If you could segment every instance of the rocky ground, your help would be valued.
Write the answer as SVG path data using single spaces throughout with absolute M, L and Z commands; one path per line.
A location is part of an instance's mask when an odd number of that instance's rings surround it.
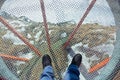
M 80 42 L 82 43 L 82 46 L 87 45 L 87 47 L 91 49 L 91 48 L 96 47 L 103 44 L 107 44 L 111 43 L 113 44 L 115 43 L 110 41 L 115 39 L 114 35 L 116 30 L 115 27 L 111 26 L 104 26 L 96 23 L 94 24 L 83 24 L 76 33 L 70 44 L 72 45 L 76 44 Z M 43 23 L 39 22 L 34 22 L 23 16 L 18 18 L 14 16 L 12 16 L 4 12 L 3 15 L 4 18 L 7 14 L 7 18 L 6 18 L 10 24 L 26 38 L 30 41 L 29 42 L 39 49 L 42 53 L 42 55 L 46 53 L 49 54 L 50 54 L 49 49 L 48 51 L 47 44 L 44 29 Z M 76 25 L 76 23 L 69 21 L 67 22 L 65 22 L 57 24 L 52 23 L 48 23 L 49 28 L 50 38 L 51 42 L 55 57 L 59 66 L 61 72 L 64 72 L 68 64 L 67 54 L 62 47 L 63 44 L 67 38 L 70 33 L 72 32 Z M 33 53 L 35 53 L 31 51 L 28 46 L 27 46 L 21 41 L 11 32 L 1 23 L 0 24 L 0 53 L 3 53 L 11 55 L 19 56 L 23 54 Z M 19 75 L 19 78 L 22 80 L 38 80 L 39 77 L 42 71 L 42 69 L 41 58 L 38 57 L 34 54 L 32 54 L 33 56 L 28 63 L 23 64 L 23 63 L 18 66 L 19 65 L 14 65 L 18 62 L 14 61 L 15 62 L 10 61 L 9 62 L 11 62 L 11 67 L 8 68 L 11 68 L 13 67 L 17 69 L 15 69 L 16 75 Z M 53 66 L 55 66 L 54 64 L 53 62 Z M 8 63 L 7 62 L 5 59 L 6 63 Z M 88 55 L 85 56 L 88 57 Z M 56 69 L 55 71 L 57 71 Z M 15 40 L 16 39 L 18 40 Z M 61 41 L 62 40 L 64 41 Z M 57 74 L 56 75 L 57 77 Z

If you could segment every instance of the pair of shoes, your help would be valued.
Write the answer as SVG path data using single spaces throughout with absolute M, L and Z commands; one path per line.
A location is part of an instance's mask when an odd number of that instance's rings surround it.
M 52 62 L 50 56 L 47 54 L 46 54 L 42 57 L 42 61 L 43 69 L 47 66 L 52 66 Z
M 50 56 L 47 54 L 46 54 L 42 57 L 42 61 L 43 69 L 47 66 L 52 66 L 52 62 Z M 82 59 L 82 55 L 80 54 L 76 54 L 73 58 L 71 64 L 77 65 L 79 67 L 81 63 Z

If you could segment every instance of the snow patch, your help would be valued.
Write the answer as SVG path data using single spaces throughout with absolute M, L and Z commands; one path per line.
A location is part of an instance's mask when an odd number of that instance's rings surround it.
M 114 45 L 112 44 L 104 44 L 97 46 L 92 49 L 97 50 L 100 52 L 107 52 L 109 55 L 110 57 L 112 54 L 114 49 Z
M 20 31 L 20 33 L 25 31 L 25 27 L 21 27 L 22 28 L 17 30 L 19 33 Z
M 27 38 L 31 38 L 32 36 L 29 34 L 27 34 Z
M 17 20 L 15 20 L 9 23 L 13 25 L 18 24 L 19 25 L 15 27 L 27 26 L 22 22 Z M 13 27 L 14 27 L 15 26 L 13 26 Z
M 21 57 L 25 58 L 30 59 L 34 56 L 32 52 L 25 54 L 20 54 L 19 57 Z
M 40 36 L 42 33 L 42 31 L 38 31 L 40 32 L 36 33 L 35 37 L 34 35 L 35 41 L 38 41 Z
M 69 66 L 72 60 L 72 57 L 69 55 L 67 56 L 68 60 L 68 64 Z
M 14 65 L 19 66 L 22 64 L 25 64 L 25 62 L 21 61 L 16 61 L 16 63 L 13 63 Z
M 0 24 L 0 28 L 3 29 L 7 29 L 1 22 Z
M 71 47 L 73 50 L 76 50 L 76 47 L 81 46 L 83 45 L 81 41 L 80 43 L 76 44 Z
M 30 41 L 31 44 L 34 44 L 34 41 Z
M 61 38 L 67 37 L 67 32 L 66 34 L 65 32 L 61 34 Z
M 4 38 L 12 40 L 14 43 L 12 44 L 19 45 L 20 44 L 21 45 L 25 43 L 19 39 L 19 38 L 9 31 L 7 31 L 7 32 L 3 37 L 2 35 L 3 40 Z
M 25 54 L 21 53 L 23 54 L 19 54 L 19 57 L 30 59 L 34 56 L 32 52 Z M 25 64 L 25 62 L 21 61 L 15 61 L 17 62 L 13 64 L 19 66 L 22 64 Z
M 47 43 L 45 42 L 47 41 L 43 40 L 39 43 L 41 45 L 43 43 Z
M 97 60 L 101 59 L 99 58 L 95 55 L 94 55 L 91 57 L 90 58 L 91 61 Z
M 16 74 L 18 74 L 22 71 L 20 70 L 16 72 L 18 73 Z
M 88 48 L 89 48 L 88 45 L 90 44 L 86 44 L 84 45 L 83 46 L 83 47 Z
M 80 74 L 80 80 L 86 80 L 82 74 Z
M 96 29 L 98 30 L 94 30 L 94 32 L 97 31 L 95 32 L 100 32 L 104 30 L 102 29 Z
M 116 32 L 109 35 L 113 36 L 113 38 L 114 40 L 112 41 L 116 41 Z
M 53 30 L 49 30 L 49 34 L 51 34 L 52 31 L 55 31 Z
M 89 58 L 86 57 L 84 53 L 82 53 L 82 63 L 85 64 L 86 69 L 88 70 L 90 67 Z

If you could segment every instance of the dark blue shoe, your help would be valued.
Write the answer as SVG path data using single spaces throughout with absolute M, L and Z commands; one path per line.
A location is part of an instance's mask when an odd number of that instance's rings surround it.
M 76 54 L 73 58 L 71 64 L 77 65 L 79 67 L 82 61 L 82 55 L 80 54 Z
M 47 54 L 46 54 L 42 57 L 42 61 L 43 69 L 47 66 L 52 66 L 52 65 L 51 61 L 52 63 L 50 56 Z

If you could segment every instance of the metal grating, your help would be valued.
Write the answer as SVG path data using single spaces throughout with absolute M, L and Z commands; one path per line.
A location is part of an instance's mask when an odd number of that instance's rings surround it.
M 109 57 L 111 57 L 113 49 L 114 49 L 114 42 L 116 41 L 115 32 L 116 34 L 116 29 L 113 24 L 107 25 L 101 24 L 96 21 L 96 22 L 86 23 L 82 24 L 82 21 L 83 23 L 85 17 L 86 16 L 85 22 L 88 18 L 92 15 L 92 17 L 96 19 L 96 20 L 100 18 L 104 19 L 104 15 L 105 15 L 110 11 L 103 7 L 99 9 L 99 6 L 95 5 L 94 5 L 92 10 L 90 12 L 90 15 L 85 15 L 83 19 L 82 16 L 89 5 L 90 3 L 84 6 L 82 5 L 84 10 L 81 9 L 79 5 L 81 5 L 81 2 L 77 0 L 74 2 L 69 4 L 68 5 L 69 1 L 63 2 L 65 1 L 59 0 L 53 0 L 52 2 L 48 3 L 46 2 L 50 2 L 48 0 L 44 0 L 45 6 L 46 11 L 47 23 L 44 23 L 44 21 L 37 22 L 30 19 L 24 16 L 12 16 L 15 15 L 10 13 L 13 12 L 17 9 L 13 7 L 12 11 L 8 9 L 9 10 L 5 9 L 1 12 L 1 18 L 3 18 L 8 21 L 6 22 L 12 26 L 16 32 L 20 32 L 21 33 L 19 34 L 24 36 L 24 41 L 22 38 L 22 42 L 16 35 L 18 33 L 12 34 L 15 33 L 10 31 L 10 28 L 6 28 L 6 25 L 3 25 L 2 19 L 0 19 L 0 49 L 0 53 L 2 54 L 6 54 L 18 57 L 22 57 L 29 58 L 29 62 L 24 62 L 13 60 L 6 58 L 2 57 L 1 60 L 4 60 L 3 64 L 6 64 L 8 68 L 12 73 L 13 74 L 21 80 L 38 80 L 42 71 L 41 57 L 40 57 L 33 53 L 36 53 L 40 55 L 40 56 L 44 54 L 50 54 L 53 61 L 53 65 L 55 72 L 56 79 L 60 79 L 60 75 L 63 76 L 62 74 L 64 73 L 69 63 L 69 62 L 75 53 L 79 53 L 83 55 L 83 63 L 81 67 L 81 72 L 84 77 L 85 80 L 91 80 L 98 76 L 103 69 L 104 67 L 102 66 L 103 68 L 97 71 L 90 73 L 89 74 L 89 69 L 91 68 L 105 59 Z M 71 58 L 67 57 L 71 54 L 67 54 L 70 52 L 66 52 L 64 48 L 64 44 L 68 39 L 69 45 L 71 45 L 74 54 L 72 54 Z M 95 9 L 97 10 L 101 9 L 102 10 L 103 9 L 104 11 L 102 16 L 98 16 L 93 17 L 93 13 Z M 79 9 L 83 13 L 78 15 L 78 19 L 74 22 L 74 16 L 79 13 Z M 45 24 L 49 25 L 47 27 L 48 29 L 45 33 L 45 27 L 44 29 Z M 34 11 L 33 8 L 36 6 L 31 5 L 33 6 L 28 6 L 32 9 L 28 9 Z M 23 12 L 25 9 L 20 9 L 20 7 L 18 12 Z M 77 24 L 81 17 L 82 19 L 81 23 L 78 24 Z M 46 33 L 49 34 L 49 38 L 46 38 Z M 42 17 L 42 11 L 38 11 L 40 12 L 41 19 Z M 52 20 L 54 21 L 49 22 L 51 18 L 56 18 Z M 73 9 L 75 9 L 76 13 L 72 13 Z M 38 7 L 38 4 L 36 8 L 40 9 L 40 4 Z M 65 11 L 67 9 L 65 8 L 69 8 L 69 12 Z M 56 65 L 60 66 L 58 67 L 60 68 L 56 69 Z M 27 10 L 28 8 L 29 7 L 25 6 Z M 18 4 L 17 0 L 15 4 Z M 76 28 L 75 26 L 79 27 L 81 28 Z M 71 36 L 68 35 L 72 34 L 72 39 Z M 74 3 L 77 1 L 78 1 L 78 3 Z M 26 40 L 27 42 L 28 40 L 27 45 L 26 44 Z M 51 13 L 54 11 L 54 14 Z M 95 1 L 97 0 L 93 0 L 93 2 Z M 69 14 L 70 12 L 69 16 L 66 14 Z M 48 48 L 48 44 L 49 42 L 49 46 Z M 86 63 L 88 64 L 90 65 L 86 65 Z M 49 16 L 52 15 L 53 17 Z M 97 1 L 96 4 L 98 4 Z M 70 16 L 70 19 L 68 17 Z M 27 2 L 30 0 L 26 1 Z M 72 31 L 75 30 L 74 32 Z M 31 45 L 28 44 L 30 43 Z M 52 52 L 53 54 L 50 53 Z

